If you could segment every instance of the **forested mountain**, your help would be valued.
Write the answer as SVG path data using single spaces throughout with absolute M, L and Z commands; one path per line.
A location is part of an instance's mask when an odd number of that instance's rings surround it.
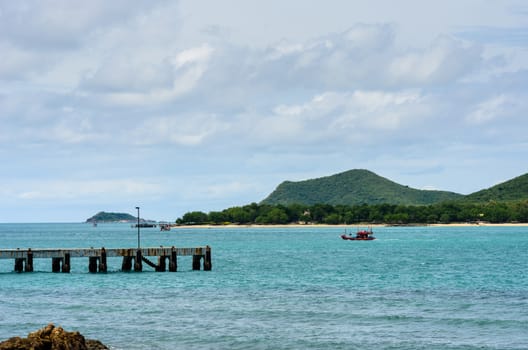
M 468 201 L 475 202 L 500 201 L 509 201 L 524 200 L 528 199 L 528 173 L 520 176 L 494 186 L 471 194 L 463 198 Z
M 455 223 L 473 223 L 485 222 L 498 223 L 528 223 L 528 174 L 523 175 L 489 188 L 466 196 L 450 192 L 419 190 L 400 185 L 366 170 L 351 170 L 336 175 L 298 182 L 285 181 L 261 203 L 254 203 L 240 207 L 233 207 L 216 212 L 190 212 L 177 219 L 177 223 L 187 225 L 208 223 L 218 225 L 229 223 L 250 224 L 323 223 L 329 224 L 360 223 L 413 224 Z
M 265 199 L 260 203 L 273 205 L 282 204 L 280 205 L 298 204 L 311 205 L 319 203 L 334 205 L 384 204 L 413 205 L 425 205 L 464 198 L 463 195 L 451 192 L 413 189 L 396 183 L 367 170 L 355 169 L 330 176 L 296 182 L 286 181 L 282 183 Z

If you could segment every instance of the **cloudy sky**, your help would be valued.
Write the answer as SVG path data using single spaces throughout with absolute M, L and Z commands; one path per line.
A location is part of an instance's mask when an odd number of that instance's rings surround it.
M 392 0 L 279 0 L 85 1 L 54 0 L 46 1 L 0 1 L 0 222 L 79 222 L 102 210 L 134 213 L 137 205 L 146 219 L 173 220 L 190 210 L 212 211 L 263 200 L 282 181 L 315 178 L 357 168 L 367 169 L 402 184 L 421 189 L 441 189 L 467 194 L 528 172 L 528 4 L 523 0 L 448 0 L 444 1 Z

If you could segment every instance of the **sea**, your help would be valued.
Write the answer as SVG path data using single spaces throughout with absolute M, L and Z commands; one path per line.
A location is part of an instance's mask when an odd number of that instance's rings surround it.
M 88 258 L 71 258 L 71 273 L 52 273 L 50 259 L 34 259 L 34 272 L 15 273 L 13 260 L 0 260 L 0 340 L 26 335 L 51 323 L 70 331 L 78 331 L 88 339 L 98 339 L 113 349 L 424 349 L 432 350 L 528 349 L 528 227 L 374 227 L 375 241 L 346 241 L 339 238 L 345 227 L 294 227 L 178 228 L 167 232 L 156 229 L 140 229 L 141 247 L 177 246 L 182 247 L 212 246 L 212 271 L 192 271 L 192 257 L 178 257 L 178 272 L 156 272 L 144 263 L 143 272 L 121 272 L 121 258 L 108 258 L 108 273 L 88 273 Z M 96 227 L 82 223 L 33 224 L 0 224 L 0 248 L 84 248 L 88 247 L 137 248 L 138 232 L 128 224 L 100 224 Z M 353 234 L 358 228 L 350 226 L 345 229 Z

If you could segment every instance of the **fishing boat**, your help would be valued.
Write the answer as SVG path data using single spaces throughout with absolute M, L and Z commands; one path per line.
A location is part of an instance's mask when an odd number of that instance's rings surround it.
M 370 227 L 366 230 L 359 230 L 357 231 L 355 237 L 354 235 L 345 233 L 340 236 L 344 240 L 366 240 L 366 241 L 370 240 L 374 240 L 376 238 L 373 236 L 373 232 L 371 227 Z

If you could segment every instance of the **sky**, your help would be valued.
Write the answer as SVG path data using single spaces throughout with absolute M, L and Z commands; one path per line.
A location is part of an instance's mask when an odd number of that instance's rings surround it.
M 352 169 L 367 169 L 401 184 L 420 189 L 435 189 L 469 194 L 528 172 L 528 3 L 523 0 L 456 0 L 434 1 L 412 0 L 293 0 L 285 1 L 223 0 L 139 1 L 0 0 L 0 222 L 81 222 L 100 211 L 134 213 L 139 205 L 143 218 L 172 221 L 190 211 L 215 211 L 261 201 L 284 180 L 297 181 L 335 174 Z

